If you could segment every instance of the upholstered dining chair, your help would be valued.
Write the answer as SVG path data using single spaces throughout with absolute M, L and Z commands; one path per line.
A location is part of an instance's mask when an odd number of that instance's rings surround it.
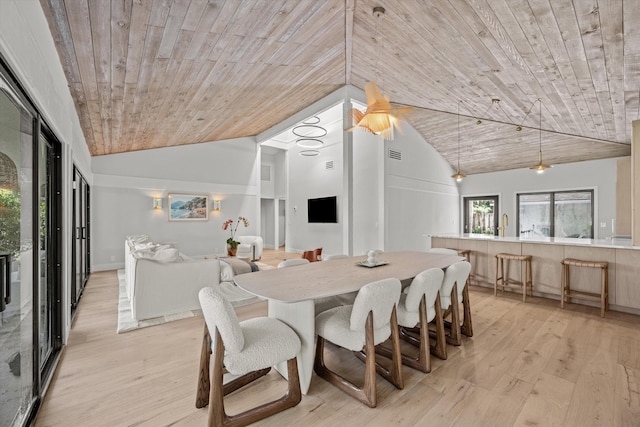
M 406 354 L 402 353 L 402 362 L 406 366 L 426 372 L 431 372 L 429 329 L 429 323 L 434 321 L 436 329 L 436 344 L 433 352 L 442 359 L 446 359 L 446 342 L 443 313 L 442 313 L 439 293 L 444 277 L 444 271 L 439 268 L 431 268 L 420 273 L 413 279 L 406 293 L 401 294 L 397 309 L 397 319 L 400 331 L 400 337 L 419 348 L 418 357 L 412 357 Z M 391 356 L 391 352 L 388 348 L 380 346 L 376 349 L 377 353 L 389 357 Z M 412 334 L 418 334 L 417 338 Z
M 315 373 L 351 396 L 371 407 L 377 407 L 376 371 L 401 390 L 404 386 L 399 338 L 396 315 L 396 306 L 399 299 L 401 287 L 400 280 L 391 278 L 369 283 L 360 289 L 353 305 L 336 307 L 323 312 L 316 316 L 316 325 L 317 341 L 314 367 Z M 325 339 L 336 345 L 355 352 L 361 352 L 364 348 L 365 364 L 364 385 L 360 388 L 327 367 L 324 358 L 324 349 Z M 387 340 L 391 336 L 392 346 L 392 362 L 390 370 L 375 362 L 375 346 Z
M 330 254 L 332 255 L 327 255 L 322 257 L 322 261 L 327 261 L 337 259 L 348 258 L 349 256 L 345 254 Z
M 208 426 L 245 426 L 297 405 L 301 400 L 301 392 L 297 364 L 297 356 L 301 347 L 300 339 L 290 327 L 277 319 L 265 317 L 255 318 L 239 322 L 232 306 L 219 291 L 212 287 L 205 287 L 199 291 L 199 299 L 205 320 L 205 327 L 201 355 L 196 402 L 196 408 L 208 406 Z M 231 416 L 225 412 L 224 396 L 243 387 L 268 373 L 272 366 L 287 360 L 288 380 L 288 390 L 284 397 Z M 240 376 L 223 385 L 224 373 Z M 213 370 L 210 369 L 210 358 L 213 358 Z
M 440 298 L 444 319 L 451 314 L 450 332 L 447 338 L 447 342 L 456 346 L 461 345 L 461 334 L 463 333 L 468 336 L 472 336 L 472 329 L 471 312 L 467 281 L 471 268 L 471 264 L 466 261 L 461 261 L 449 266 L 446 270 L 440 292 Z M 461 326 L 461 317 L 459 305 L 462 300 L 464 313 L 463 324 Z
M 283 261 L 278 264 L 277 268 L 283 268 L 290 267 L 298 265 L 308 264 L 309 260 L 301 258 L 294 258 L 292 259 L 288 259 Z

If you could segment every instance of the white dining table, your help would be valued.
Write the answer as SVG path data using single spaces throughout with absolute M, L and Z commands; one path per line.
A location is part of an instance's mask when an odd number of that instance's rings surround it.
M 362 286 L 375 281 L 390 278 L 396 278 L 402 281 L 411 279 L 421 272 L 430 268 L 439 268 L 444 269 L 450 265 L 465 259 L 459 256 L 413 251 L 401 252 L 384 252 L 379 257 L 379 261 L 387 264 L 374 267 L 366 267 L 357 264 L 366 260 L 366 256 L 347 257 L 284 268 L 267 270 L 235 276 L 234 281 L 237 286 L 248 292 L 268 300 L 268 315 L 284 322 L 297 332 L 302 344 L 298 360 L 301 391 L 307 395 L 311 380 L 315 353 L 315 314 L 314 300 L 358 291 Z M 286 362 L 275 368 L 286 378 Z

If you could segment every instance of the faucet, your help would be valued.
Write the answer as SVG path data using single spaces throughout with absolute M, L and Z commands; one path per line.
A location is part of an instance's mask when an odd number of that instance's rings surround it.
M 503 213 L 502 216 L 502 226 L 498 228 L 501 232 L 501 237 L 504 237 L 505 233 L 505 227 L 508 226 L 508 215 L 505 213 Z

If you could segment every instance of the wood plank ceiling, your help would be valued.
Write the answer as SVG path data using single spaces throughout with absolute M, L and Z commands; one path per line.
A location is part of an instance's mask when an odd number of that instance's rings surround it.
M 207 0 L 40 0 L 55 41 L 91 154 L 99 155 L 257 135 L 346 84 L 362 87 L 372 79 L 393 102 L 417 107 L 406 119 L 455 167 L 458 157 L 458 106 L 460 110 L 460 166 L 468 174 L 527 167 L 537 163 L 540 140 L 545 163 L 553 164 L 630 155 L 631 122 L 640 118 L 640 28 L 635 21 L 640 14 L 640 0 L 626 0 Z M 374 5 L 387 9 L 382 19 L 372 15 Z M 528 112 L 537 98 L 542 99 L 541 133 L 538 103 Z M 523 124 L 523 132 L 515 132 L 515 124 Z

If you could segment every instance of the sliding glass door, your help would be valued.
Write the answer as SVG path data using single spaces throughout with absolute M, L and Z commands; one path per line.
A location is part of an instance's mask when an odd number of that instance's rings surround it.
M 61 265 L 61 203 L 60 144 L 45 126 L 33 107 L 0 61 L 0 426 L 23 426 L 33 414 L 42 392 L 42 386 L 51 373 L 55 358 L 61 347 L 61 300 L 62 288 Z
M 33 283 L 34 259 L 38 259 L 37 244 L 34 248 L 33 205 L 34 196 L 33 169 L 33 129 L 35 117 L 12 92 L 0 75 L 0 165 L 0 256 L 1 260 L 0 331 L 0 426 L 11 426 L 23 419 L 29 411 L 34 402 L 34 336 Z
M 87 182 L 78 169 L 74 167 L 73 196 L 73 245 L 72 249 L 73 253 L 72 259 L 73 281 L 71 291 L 71 298 L 72 312 L 74 312 L 84 289 L 90 273 L 89 229 L 90 225 L 90 188 Z

